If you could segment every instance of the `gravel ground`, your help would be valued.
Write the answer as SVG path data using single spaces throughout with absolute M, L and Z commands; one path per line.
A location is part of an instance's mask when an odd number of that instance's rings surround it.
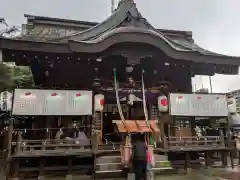
M 177 174 L 164 175 L 160 175 L 156 176 L 155 180 L 240 180 L 240 168 L 230 169 L 206 169 L 196 170 L 192 170 L 187 174 L 185 176 L 183 172 L 175 173 Z M 73 176 L 73 180 L 91 180 L 92 178 L 88 176 Z M 57 178 L 49 177 L 50 178 L 45 177 L 45 180 L 65 180 L 65 178 L 63 177 L 55 177 Z M 1 174 L 4 173 L 0 171 L 1 172 L 0 177 L 0 180 L 4 180 L 5 178 Z M 113 179 L 107 179 L 110 180 L 121 180 L 116 178 L 115 178 Z M 38 180 L 36 179 L 28 179 L 31 180 Z

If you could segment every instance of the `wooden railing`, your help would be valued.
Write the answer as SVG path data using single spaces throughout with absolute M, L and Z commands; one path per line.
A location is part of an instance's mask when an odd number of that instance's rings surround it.
M 56 139 L 50 139 L 36 140 L 32 140 L 18 139 L 18 141 L 14 141 L 10 144 L 12 144 L 12 154 L 17 155 L 21 154 L 25 156 L 29 153 L 40 153 L 44 154 L 51 153 L 65 153 L 63 152 L 69 153 L 74 152 L 72 153 L 81 152 L 90 152 L 92 153 L 96 148 L 96 151 L 111 151 L 120 150 L 120 144 L 107 141 L 100 145 L 96 145 L 98 144 L 92 140 L 88 139 L 86 143 L 84 140 L 84 143 L 74 139 L 60 139 L 62 140 Z
M 225 138 L 220 136 L 204 136 L 200 137 L 171 137 L 167 138 L 168 145 L 168 149 L 201 149 L 207 148 L 205 149 L 216 148 L 222 148 L 226 147 L 225 142 Z
M 18 155 L 18 154 L 22 154 L 24 155 L 28 153 L 60 153 L 65 151 L 70 153 L 71 151 L 75 152 L 77 151 L 82 152 L 91 151 L 92 148 L 90 140 L 89 141 L 88 139 L 89 143 L 82 144 L 77 141 L 78 140 L 67 139 L 63 139 L 59 140 L 55 139 L 51 139 L 47 140 L 46 139 L 42 140 L 20 140 L 16 142 L 12 142 L 12 153 Z

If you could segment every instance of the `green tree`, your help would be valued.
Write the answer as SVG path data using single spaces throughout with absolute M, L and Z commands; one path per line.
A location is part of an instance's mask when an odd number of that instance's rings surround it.
M 14 66 L 12 70 L 12 79 L 14 83 L 14 88 L 32 88 L 34 84 L 32 74 L 30 68 L 26 66 Z
M 12 71 L 10 67 L 4 64 L 0 64 L 0 92 L 7 90 L 10 90 L 14 85 L 14 83 L 11 76 L 12 76 Z
M 14 88 L 30 88 L 34 85 L 31 71 L 29 67 L 21 66 L 17 66 L 5 64 L 0 64 L 0 92 L 7 90 L 10 91 Z

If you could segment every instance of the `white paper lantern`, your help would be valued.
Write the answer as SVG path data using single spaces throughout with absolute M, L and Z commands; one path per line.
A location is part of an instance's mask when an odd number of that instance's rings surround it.
M 6 91 L 1 93 L 0 94 L 0 110 L 3 111 L 11 111 L 12 107 L 12 93 Z
M 101 111 L 99 112 L 103 111 L 104 107 L 104 95 L 100 94 L 96 94 L 94 97 L 94 110 L 97 111 Z
M 166 96 L 159 96 L 158 99 L 158 110 L 161 112 L 167 112 L 168 110 L 168 100 Z

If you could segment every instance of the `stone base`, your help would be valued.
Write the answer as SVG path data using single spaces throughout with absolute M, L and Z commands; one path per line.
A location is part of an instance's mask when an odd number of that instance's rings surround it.
M 127 176 L 127 180 L 135 180 L 135 174 L 133 173 L 128 173 Z
M 155 178 L 154 172 L 152 171 L 147 171 L 147 180 L 154 180 Z
M 71 175 L 66 175 L 65 179 L 68 180 L 72 180 L 73 178 L 73 176 Z
M 187 174 L 192 172 L 192 168 L 188 168 L 186 169 L 185 170 L 186 175 Z
M 38 180 L 44 180 L 45 179 L 44 176 L 38 176 Z
M 148 171 L 150 172 L 147 172 L 147 180 L 154 180 L 155 178 L 155 176 L 153 172 L 152 171 Z M 127 180 L 135 180 L 135 174 L 133 173 L 128 173 L 127 178 Z

